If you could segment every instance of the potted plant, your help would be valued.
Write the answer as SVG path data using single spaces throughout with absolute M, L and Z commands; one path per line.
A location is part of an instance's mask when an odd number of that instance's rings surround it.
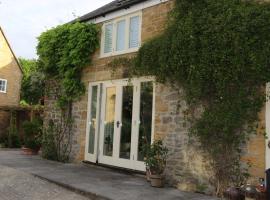
M 163 173 L 165 169 L 167 156 L 168 150 L 164 145 L 163 147 L 163 143 L 161 140 L 157 140 L 147 148 L 147 152 L 145 156 L 145 163 L 147 167 L 150 171 L 150 176 L 151 186 L 154 187 L 164 187 L 164 177 Z
M 143 155 L 146 166 L 146 179 L 149 183 L 151 181 L 150 176 L 151 175 L 150 168 L 148 165 L 148 163 L 147 159 L 149 158 L 149 154 L 151 145 L 146 142 L 142 142 L 141 149 L 141 154 Z
M 32 120 L 34 121 L 27 121 L 23 123 L 24 137 L 24 144 L 22 148 L 23 153 L 29 155 L 37 155 L 39 150 L 40 150 L 41 144 L 42 127 L 42 123 L 41 120 L 37 119 Z
M 241 188 L 233 187 L 229 187 L 229 189 L 228 187 L 224 193 L 224 197 L 229 200 L 245 200 L 245 196 L 242 193 L 240 189 Z

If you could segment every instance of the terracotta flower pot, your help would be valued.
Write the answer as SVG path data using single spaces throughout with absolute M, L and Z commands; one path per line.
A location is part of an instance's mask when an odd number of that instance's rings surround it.
M 229 187 L 224 193 L 224 197 L 229 200 L 245 200 L 245 197 L 241 192 L 240 188 L 233 187 Z
M 24 147 L 20 148 L 22 149 L 22 154 L 25 155 L 38 155 L 39 149 L 34 149 L 36 150 Z
M 150 177 L 151 182 L 151 186 L 154 187 L 160 188 L 164 187 L 164 177 L 161 175 L 155 175 L 151 174 Z

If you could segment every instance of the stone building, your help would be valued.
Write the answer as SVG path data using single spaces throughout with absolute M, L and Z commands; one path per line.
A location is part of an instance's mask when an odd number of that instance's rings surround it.
M 7 40 L 3 31 L 0 26 L 0 135 L 5 131 L 9 124 L 9 119 L 10 113 L 9 111 L 18 107 L 20 100 L 20 96 L 21 82 L 23 74 L 22 75 L 22 70 L 18 61 Z
M 177 89 L 155 82 L 155 77 L 143 77 L 130 80 L 125 76 L 125 72 L 121 67 L 113 74 L 108 65 L 113 59 L 122 56 L 133 56 L 144 42 L 162 33 L 166 26 L 168 15 L 174 4 L 173 0 L 117 0 L 79 18 L 80 22 L 91 22 L 97 24 L 102 28 L 100 49 L 94 54 L 92 65 L 84 70 L 82 79 L 87 89 L 87 93 L 78 101 L 73 104 L 73 115 L 75 120 L 73 145 L 72 150 L 72 159 L 77 162 L 86 161 L 117 167 L 140 171 L 145 171 L 145 166 L 142 160 L 141 149 L 142 141 L 146 140 L 150 142 L 157 138 L 162 139 L 169 150 L 166 173 L 168 182 L 179 189 L 197 191 L 204 187 L 205 192 L 212 192 L 210 173 L 207 160 L 197 148 L 189 142 L 188 132 L 190 124 L 185 120 L 184 112 L 187 108 L 187 104 L 184 99 L 184 92 L 181 88 Z M 254 136 L 249 143 L 243 161 L 249 161 L 252 165 L 250 172 L 254 180 L 264 176 L 266 152 L 265 138 L 263 132 L 265 125 L 265 108 L 260 115 L 261 126 L 258 130 L 258 135 Z M 57 116 L 54 106 L 55 100 L 48 97 L 45 101 L 45 121 Z

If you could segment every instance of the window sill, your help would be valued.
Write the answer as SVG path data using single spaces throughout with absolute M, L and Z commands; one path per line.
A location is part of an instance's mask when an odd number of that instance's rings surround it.
M 116 51 L 112 53 L 110 53 L 104 54 L 104 53 L 100 55 L 99 59 L 100 58 L 112 57 L 115 56 L 121 55 L 137 52 L 139 50 L 139 46 L 138 48 L 135 48 L 123 51 L 116 52 Z

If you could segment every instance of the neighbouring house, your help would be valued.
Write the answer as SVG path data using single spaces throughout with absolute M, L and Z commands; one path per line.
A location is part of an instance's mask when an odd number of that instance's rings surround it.
M 22 70 L 20 65 L 3 31 L 0 26 L 0 136 L 6 132 L 8 127 L 10 123 L 10 112 L 13 110 L 17 110 L 19 106 L 20 100 L 20 93 L 22 76 L 23 76 Z
M 79 18 L 80 22 L 91 22 L 97 24 L 102 28 L 100 48 L 94 55 L 92 65 L 84 70 L 82 79 L 87 89 L 87 93 L 77 102 L 73 103 L 74 129 L 74 135 L 72 151 L 72 161 L 85 161 L 140 171 L 144 171 L 145 167 L 141 153 L 142 141 L 146 139 L 152 141 L 158 138 L 162 139 L 169 150 L 166 173 L 169 183 L 183 190 L 199 190 L 198 188 L 206 187 L 206 192 L 212 190 L 210 182 L 211 173 L 208 169 L 208 163 L 200 151 L 195 146 L 189 144 L 188 130 L 190 125 L 185 119 L 184 112 L 188 106 L 183 97 L 184 93 L 181 88 L 177 89 L 162 84 L 156 83 L 154 77 L 143 77 L 130 80 L 126 76 L 125 69 L 120 67 L 114 74 L 108 65 L 113 59 L 122 56 L 133 56 L 144 42 L 160 34 L 165 29 L 168 15 L 173 7 L 173 0 L 116 0 L 102 7 Z M 270 159 L 265 160 L 270 154 L 264 137 L 266 122 L 265 108 L 260 115 L 260 125 L 257 135 L 252 137 L 247 146 L 246 154 L 242 159 L 251 163 L 250 174 L 255 182 L 260 177 L 264 177 L 265 166 L 270 167 Z M 53 98 L 48 97 L 45 101 L 45 120 L 54 119 L 58 116 L 54 107 L 55 102 Z M 270 103 L 267 107 L 267 115 L 270 121 Z M 270 123 L 268 123 L 268 129 L 270 134 Z

